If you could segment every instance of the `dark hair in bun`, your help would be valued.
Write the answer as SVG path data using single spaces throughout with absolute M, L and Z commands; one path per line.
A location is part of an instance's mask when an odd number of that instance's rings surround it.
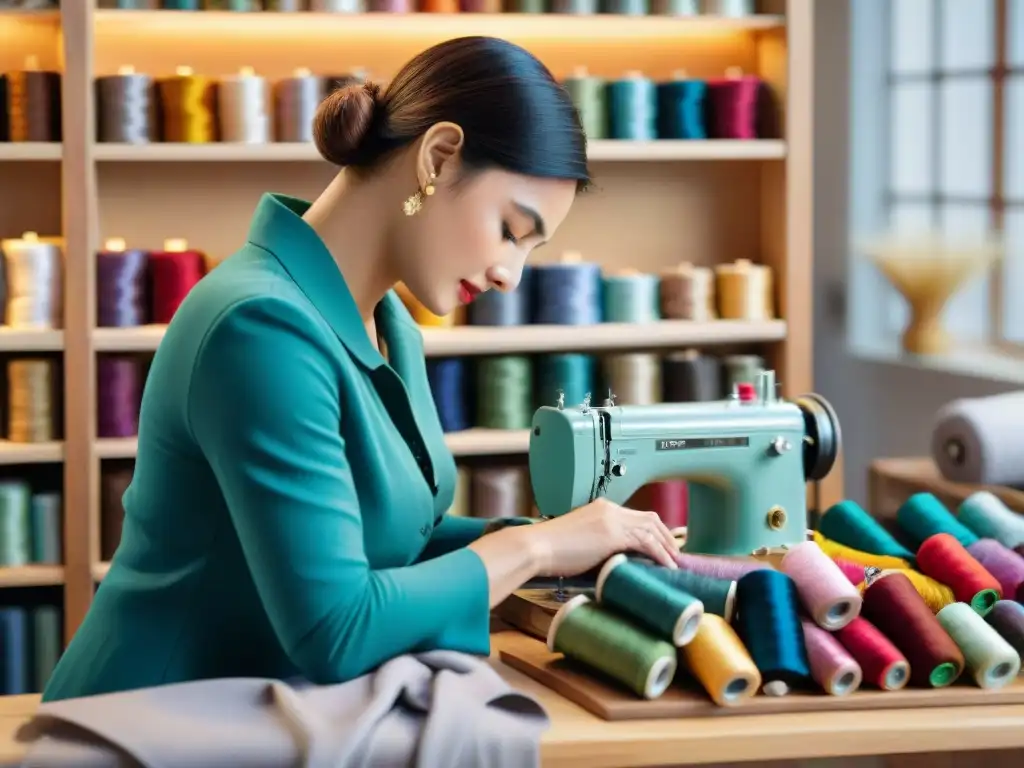
M 495 167 L 526 175 L 575 180 L 581 188 L 589 182 L 584 135 L 577 112 L 567 92 L 539 60 L 519 46 L 497 38 L 475 36 L 454 39 L 429 48 L 406 64 L 382 94 L 374 84 L 348 86 L 331 93 L 319 107 L 314 122 L 314 139 L 319 152 L 326 160 L 340 166 L 371 168 L 402 147 L 408 146 L 436 123 L 446 121 L 460 125 L 465 135 L 461 159 L 467 168 L 478 170 Z

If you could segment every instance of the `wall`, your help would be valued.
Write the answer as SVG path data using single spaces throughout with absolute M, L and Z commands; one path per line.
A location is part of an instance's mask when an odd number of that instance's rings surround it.
M 844 305 L 849 281 L 878 279 L 850 266 L 850 232 L 865 231 L 878 217 L 879 203 L 869 176 L 880 164 L 881 142 L 871 139 L 871 122 L 882 118 L 878 106 L 882 50 L 888 39 L 878 25 L 882 16 L 877 5 L 887 0 L 830 0 L 816 3 L 815 164 L 815 342 L 814 349 L 816 389 L 833 402 L 844 428 L 846 495 L 862 503 L 866 502 L 866 471 L 871 459 L 889 456 L 924 455 L 927 451 L 933 413 L 943 404 L 958 397 L 991 395 L 1014 388 L 1011 384 L 899 364 L 856 359 L 848 352 L 847 319 L 851 314 Z

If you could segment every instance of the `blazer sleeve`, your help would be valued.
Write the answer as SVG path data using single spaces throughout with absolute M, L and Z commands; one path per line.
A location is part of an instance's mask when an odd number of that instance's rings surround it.
M 506 527 L 530 524 L 537 521 L 530 518 L 521 517 L 507 518 L 478 518 L 454 516 L 446 514 L 435 528 L 420 558 L 422 560 L 431 559 L 466 546 L 482 536 Z
M 255 297 L 234 305 L 211 326 L 199 350 L 191 379 L 188 404 L 190 427 L 220 486 L 258 593 L 283 648 L 302 674 L 319 685 L 352 679 L 399 655 L 417 650 L 440 648 L 477 654 L 489 653 L 489 584 L 485 568 L 477 554 L 467 547 L 403 568 L 372 569 L 364 552 L 361 511 L 339 426 L 344 416 L 332 353 L 316 320 L 288 301 L 272 297 Z

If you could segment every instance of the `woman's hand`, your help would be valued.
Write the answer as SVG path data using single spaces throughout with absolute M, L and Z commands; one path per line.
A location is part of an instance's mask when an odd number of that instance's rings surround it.
M 565 515 L 520 529 L 523 535 L 528 537 L 538 558 L 539 576 L 574 576 L 592 569 L 616 553 L 630 551 L 645 555 L 657 563 L 669 568 L 677 568 L 675 557 L 678 553 L 678 545 L 669 530 L 655 512 L 627 509 L 604 499 L 599 499 Z

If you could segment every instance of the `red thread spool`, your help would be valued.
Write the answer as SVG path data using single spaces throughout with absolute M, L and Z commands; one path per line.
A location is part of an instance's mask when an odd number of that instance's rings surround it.
M 903 573 L 892 573 L 875 580 L 864 592 L 862 614 L 890 639 L 909 661 L 911 681 L 918 686 L 939 688 L 953 684 L 963 671 L 965 661 L 960 649 L 947 633 L 919 594 L 910 580 Z
M 751 76 L 738 76 L 708 82 L 708 102 L 710 109 L 710 131 L 713 138 L 746 140 L 758 138 L 758 106 L 761 101 L 763 89 L 767 87 L 762 79 Z
M 883 690 L 892 691 L 904 688 L 910 677 L 910 665 L 906 658 L 882 632 L 862 616 L 858 617 L 834 634 L 846 650 L 851 654 L 861 667 L 864 681 Z
M 967 603 L 980 615 L 985 616 L 1002 596 L 1002 590 L 998 581 L 949 533 L 937 533 L 925 540 L 918 550 L 916 557 L 918 567 L 921 572 L 946 585 L 952 590 L 957 601 Z
M 177 251 L 168 250 L 150 253 L 149 264 L 153 322 L 157 324 L 168 324 L 188 293 L 205 274 L 205 259 L 202 253 L 192 250 L 183 250 Z
M 679 480 L 671 480 L 654 483 L 644 486 L 635 493 L 624 506 L 633 509 L 655 511 L 669 529 L 686 526 L 688 517 L 688 487 L 685 481 Z

